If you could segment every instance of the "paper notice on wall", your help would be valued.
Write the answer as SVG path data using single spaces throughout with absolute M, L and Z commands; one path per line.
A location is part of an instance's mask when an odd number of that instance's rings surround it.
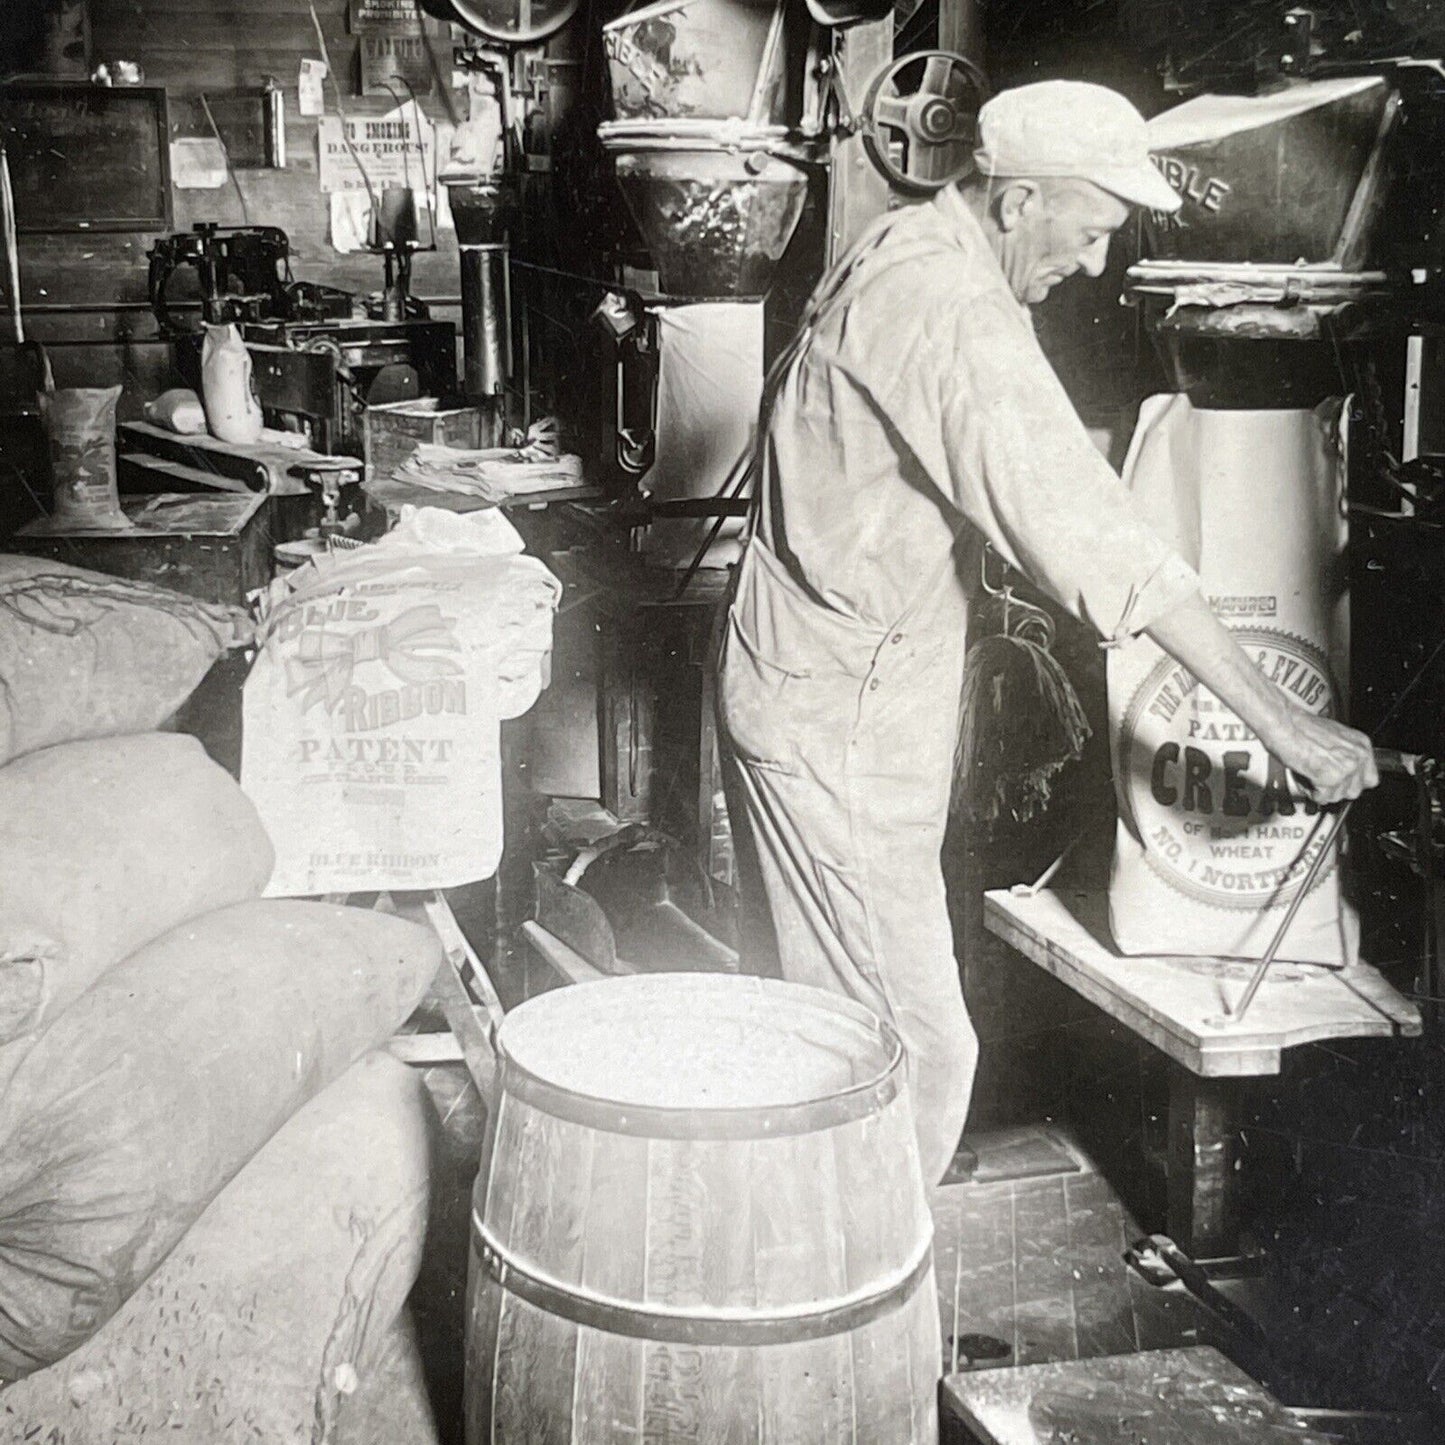
M 349 11 L 350 32 L 354 35 L 381 33 L 416 36 L 422 35 L 424 20 L 415 0 L 350 0 Z
M 351 254 L 368 249 L 372 209 L 368 195 L 364 192 L 334 192 L 329 197 L 331 242 L 334 250 L 341 254 Z
M 339 254 L 351 254 L 369 249 L 371 242 L 372 204 L 370 195 L 363 190 L 332 191 L 329 196 L 331 244 Z M 454 228 L 446 186 L 438 186 L 434 194 L 417 188 L 412 191 L 421 240 L 425 245 L 438 232 Z
M 382 95 L 402 93 L 429 94 L 434 89 L 435 69 L 424 36 L 367 33 L 358 37 L 362 95 Z
M 309 58 L 301 60 L 298 77 L 299 105 L 300 114 L 305 117 L 320 117 L 324 112 L 324 83 L 328 73 L 328 68 L 324 61 Z
M 437 127 L 415 105 L 407 104 L 380 116 L 349 117 L 344 123 L 339 116 L 322 116 L 318 130 L 320 190 L 324 193 L 367 190 L 367 181 L 376 192 L 397 187 L 429 192 L 436 178 Z
M 503 848 L 498 724 L 532 706 L 540 689 L 560 585 L 540 562 L 511 550 L 516 534 L 498 513 L 479 520 L 430 509 L 408 509 L 396 531 L 370 547 L 325 558 L 276 584 L 260 633 L 261 647 L 244 691 L 242 785 L 258 809 L 277 853 L 270 896 L 395 888 L 426 889 L 456 886 L 492 876 Z
M 171 182 L 177 189 L 217 189 L 225 185 L 227 178 L 226 152 L 220 142 L 214 138 L 195 137 L 175 139 L 170 145 Z

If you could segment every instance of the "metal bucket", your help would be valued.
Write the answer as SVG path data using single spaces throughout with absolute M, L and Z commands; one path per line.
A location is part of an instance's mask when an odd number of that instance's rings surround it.
M 450 183 L 443 177 L 459 244 L 493 244 L 505 241 L 509 231 L 517 219 L 519 203 L 515 187 L 509 179 L 503 177 Z
M 683 298 L 753 298 L 766 296 L 775 270 L 802 215 L 809 180 L 799 160 L 781 153 L 786 132 L 781 128 L 680 122 L 657 124 L 618 122 L 598 127 L 605 150 L 614 156 L 619 187 L 657 268 L 661 287 L 667 295 Z

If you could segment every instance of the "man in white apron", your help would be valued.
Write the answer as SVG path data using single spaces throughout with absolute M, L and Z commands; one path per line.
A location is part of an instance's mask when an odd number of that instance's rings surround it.
M 978 1047 L 961 994 L 939 857 L 948 813 L 969 596 L 984 541 L 1108 641 L 1147 632 L 1251 725 L 1268 747 L 1326 802 L 1354 796 L 1377 781 L 1368 738 L 1294 707 L 1256 671 L 1201 598 L 1196 574 L 1137 518 L 1126 490 L 1093 446 L 1035 338 L 1028 310 L 1071 273 L 1102 274 L 1110 237 L 1138 205 L 1173 212 L 1181 202 L 1149 161 L 1146 124 L 1129 103 L 1106 88 L 1052 81 L 1002 93 L 981 110 L 975 174 L 926 203 L 882 217 L 820 285 L 769 392 L 753 521 L 724 635 L 719 694 L 740 853 L 760 871 L 782 977 L 850 995 L 896 1025 L 904 1043 L 925 1180 L 939 1180 L 955 1152 L 967 1113 Z

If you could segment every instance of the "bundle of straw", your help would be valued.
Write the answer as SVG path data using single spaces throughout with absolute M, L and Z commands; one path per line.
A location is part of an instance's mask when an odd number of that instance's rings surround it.
M 1046 807 L 1058 772 L 1080 757 L 1091 730 L 1071 682 L 1050 650 L 1054 640 L 1053 622 L 1044 611 L 1005 592 L 991 602 L 993 631 L 977 640 L 967 653 L 961 699 L 961 723 L 956 751 L 952 807 L 955 813 L 974 823 L 993 823 L 1005 815 L 1023 823 Z

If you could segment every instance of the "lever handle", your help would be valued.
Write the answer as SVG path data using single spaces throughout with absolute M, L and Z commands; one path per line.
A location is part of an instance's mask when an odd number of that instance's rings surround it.
M 1396 749 L 1378 748 L 1373 749 L 1376 766 L 1382 775 L 1390 775 L 1414 777 L 1418 776 L 1426 760 L 1422 755 L 1402 752 Z

